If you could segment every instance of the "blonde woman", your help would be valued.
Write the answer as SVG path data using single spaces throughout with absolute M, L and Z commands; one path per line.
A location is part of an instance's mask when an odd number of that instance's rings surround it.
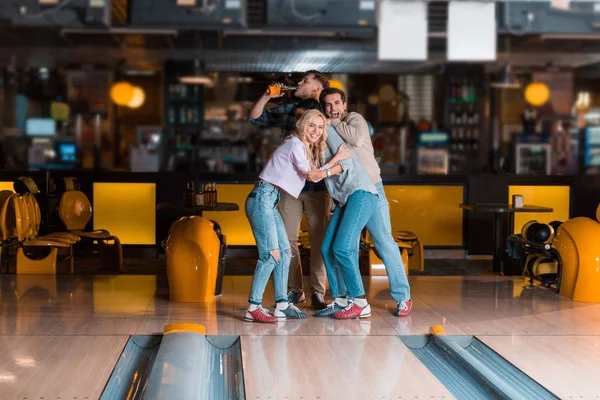
M 342 172 L 342 167 L 337 163 L 351 156 L 346 146 L 340 146 L 337 153 L 329 162 L 325 163 L 327 121 L 325 117 L 319 110 L 309 110 L 297 122 L 295 130 L 273 154 L 260 174 L 259 180 L 245 202 L 245 210 L 257 245 L 259 256 L 252 282 L 248 307 L 245 313 L 245 320 L 253 322 L 274 323 L 278 320 L 306 318 L 306 314 L 293 305 L 288 303 L 287 293 L 288 275 L 291 253 L 285 227 L 277 208 L 281 189 L 297 199 L 305 183 L 304 173 L 319 169 L 327 171 L 327 177 Z M 261 305 L 265 287 L 272 272 L 273 276 L 276 306 L 273 316 Z

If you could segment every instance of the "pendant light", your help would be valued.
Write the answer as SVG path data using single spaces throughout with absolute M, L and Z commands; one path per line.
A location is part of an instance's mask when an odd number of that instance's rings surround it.
M 492 82 L 490 85 L 495 88 L 502 89 L 520 89 L 521 85 L 511 72 L 511 68 L 509 62 L 507 61 L 504 67 L 502 72 L 502 76 L 500 81 Z M 510 48 L 510 41 L 508 37 L 505 40 L 506 55 L 506 59 L 509 60 Z
M 203 85 L 209 87 L 213 87 L 214 83 L 213 79 L 205 72 L 205 66 L 204 62 L 199 60 L 200 59 L 195 59 L 194 61 L 193 74 L 179 77 L 179 82 L 187 84 Z

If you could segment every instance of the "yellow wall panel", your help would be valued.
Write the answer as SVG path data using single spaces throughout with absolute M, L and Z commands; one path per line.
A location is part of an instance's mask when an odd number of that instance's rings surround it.
M 570 186 L 509 186 L 508 204 L 512 204 L 512 196 L 518 194 L 523 196 L 524 205 L 535 205 L 553 208 L 553 212 L 549 213 L 515 213 L 514 226 L 514 233 L 520 233 L 522 228 L 525 223 L 531 220 L 536 220 L 543 223 L 548 223 L 555 220 L 561 221 L 565 221 L 569 219 L 570 201 Z
M 227 245 L 256 245 L 247 217 L 244 210 L 245 200 L 254 187 L 254 184 L 217 184 L 217 188 L 218 202 L 236 203 L 240 207 L 239 211 L 214 212 L 204 212 L 203 216 L 218 223 L 221 227 L 222 232 L 227 236 Z
M 13 189 L 14 182 L 10 181 L 11 182 L 5 181 L 0 181 L 0 191 L 5 190 L 9 190 L 13 192 L 14 192 L 14 187 Z
M 414 232 L 422 242 L 424 246 L 463 246 L 463 211 L 459 208 L 459 204 L 463 203 L 463 186 L 385 185 L 386 196 L 390 205 L 392 227 L 393 231 L 402 230 Z
M 156 226 L 156 185 L 152 183 L 93 183 L 93 223 L 94 229 L 105 229 L 119 238 L 122 244 L 149 245 L 156 244 L 155 232 Z
M 416 233 L 426 246 L 463 246 L 462 232 L 463 226 L 462 220 L 463 216 L 462 211 L 458 206 L 463 202 L 463 186 L 458 186 L 386 185 L 385 188 L 390 206 L 393 230 L 408 230 Z M 203 212 L 205 217 L 216 222 L 220 225 L 229 245 L 255 245 L 255 241 L 253 236 L 244 209 L 245 199 L 255 185 L 249 184 L 217 184 L 218 201 L 235 203 L 239 205 L 240 210 L 235 212 Z

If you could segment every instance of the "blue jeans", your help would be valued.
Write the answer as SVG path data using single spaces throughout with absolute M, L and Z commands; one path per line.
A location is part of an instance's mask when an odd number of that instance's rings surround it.
M 277 208 L 280 194 L 277 188 L 267 182 L 259 181 L 246 199 L 245 210 L 248 219 L 257 245 L 259 256 L 252 282 L 249 300 L 251 304 L 260 305 L 269 277 L 273 272 L 273 278 L 275 297 L 276 302 L 287 302 L 287 285 L 289 268 L 291 256 L 289 242 L 284 224 Z M 280 250 L 280 259 L 276 260 L 272 254 L 273 250 Z
M 398 302 L 406 301 L 410 299 L 410 288 L 399 249 L 393 237 L 388 203 L 382 182 L 375 184 L 379 194 L 377 207 L 366 226 L 374 245 L 382 259 L 385 266 L 389 282 L 392 297 Z
M 330 287 L 331 297 L 347 297 L 352 299 L 365 294 L 364 288 L 359 268 L 359 246 L 361 232 L 371 218 L 378 205 L 378 196 L 365 191 L 360 190 L 351 194 L 344 206 L 336 208 L 330 221 L 323 241 L 322 252 Z

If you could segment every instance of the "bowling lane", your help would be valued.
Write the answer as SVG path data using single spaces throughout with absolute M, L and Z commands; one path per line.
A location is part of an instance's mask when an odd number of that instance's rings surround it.
M 64 336 L 0 336 L 0 371 L 0 399 L 98 399 L 118 358 L 129 336 L 88 336 L 66 335 Z
M 478 336 L 478 338 L 493 349 L 518 368 L 559 397 L 565 399 L 595 399 L 600 398 L 600 386 L 598 382 L 600 375 L 600 337 L 596 336 Z
M 247 397 L 251 399 L 261 398 L 286 399 L 329 399 L 333 398 L 356 399 L 381 399 L 402 398 L 453 399 L 454 397 L 427 369 L 396 336 L 367 336 L 363 337 L 349 336 L 328 337 L 292 336 L 241 336 L 241 343 L 245 385 Z

